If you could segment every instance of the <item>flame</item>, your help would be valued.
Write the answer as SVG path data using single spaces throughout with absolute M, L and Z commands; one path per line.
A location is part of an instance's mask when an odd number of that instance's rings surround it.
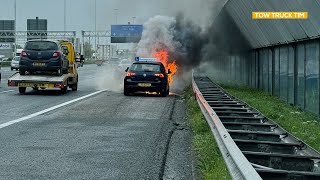
M 173 62 L 169 62 L 169 56 L 168 52 L 163 49 L 160 50 L 153 53 L 153 56 L 165 66 L 167 72 L 169 68 L 171 72 L 172 73 L 168 75 L 169 86 L 170 85 L 171 85 L 173 81 L 173 77 L 176 73 L 177 69 L 176 61 L 174 60 L 170 60 Z

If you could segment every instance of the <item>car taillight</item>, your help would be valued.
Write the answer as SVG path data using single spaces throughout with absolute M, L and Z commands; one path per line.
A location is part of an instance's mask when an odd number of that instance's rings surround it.
M 20 55 L 20 57 L 26 57 L 27 55 L 28 54 L 24 51 L 22 51 Z
M 161 78 L 164 78 L 164 75 L 161 73 L 157 74 L 154 75 Z
M 60 56 L 62 54 L 58 51 L 56 51 L 55 53 L 54 51 L 53 57 L 55 58 Z
M 133 76 L 136 74 L 132 72 L 128 72 L 127 75 L 128 77 Z

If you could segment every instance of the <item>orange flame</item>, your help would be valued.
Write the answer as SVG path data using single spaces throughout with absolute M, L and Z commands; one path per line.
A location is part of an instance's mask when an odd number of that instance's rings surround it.
M 174 59 L 170 64 L 169 61 L 169 56 L 168 52 L 163 49 L 158 51 L 157 51 L 153 53 L 153 56 L 165 66 L 167 72 L 169 68 L 171 72 L 172 73 L 168 75 L 169 86 L 170 85 L 171 85 L 173 81 L 173 77 L 176 73 L 177 69 L 176 61 Z

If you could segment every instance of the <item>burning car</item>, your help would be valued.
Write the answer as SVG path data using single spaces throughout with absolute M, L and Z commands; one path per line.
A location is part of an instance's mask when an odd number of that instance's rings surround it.
M 124 95 L 128 95 L 137 91 L 141 91 L 156 92 L 160 94 L 161 96 L 166 97 L 169 93 L 169 87 L 170 83 L 169 80 L 169 76 L 171 73 L 171 71 L 169 68 L 167 72 L 165 67 L 162 62 L 158 62 L 156 58 L 137 58 L 135 62 L 128 68 L 126 70 L 127 73 L 124 79 Z

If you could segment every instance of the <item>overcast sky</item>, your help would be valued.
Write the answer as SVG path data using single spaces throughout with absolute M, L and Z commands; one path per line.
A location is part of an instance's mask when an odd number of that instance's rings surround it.
M 126 24 L 130 21 L 132 21 L 132 17 L 136 17 L 135 22 L 136 24 L 140 24 L 146 21 L 149 17 L 160 14 L 163 15 L 175 15 L 177 11 L 182 11 L 188 14 L 188 16 L 194 19 L 198 22 L 202 21 L 206 18 L 198 15 L 204 11 L 208 11 L 207 0 L 96 0 L 97 4 L 97 30 L 105 30 L 110 29 L 110 25 L 116 23 L 116 15 L 117 13 L 118 24 Z M 60 30 L 64 30 L 64 0 L 16 0 L 17 4 L 17 30 L 26 30 L 26 19 L 33 19 L 37 16 L 41 19 L 48 19 L 48 31 Z M 71 31 L 94 30 L 95 18 L 94 9 L 95 11 L 94 0 L 66 0 L 67 8 L 67 24 L 66 29 Z M 14 0 L 0 0 L 0 20 L 9 19 L 14 19 Z M 118 9 L 117 11 L 113 9 Z

